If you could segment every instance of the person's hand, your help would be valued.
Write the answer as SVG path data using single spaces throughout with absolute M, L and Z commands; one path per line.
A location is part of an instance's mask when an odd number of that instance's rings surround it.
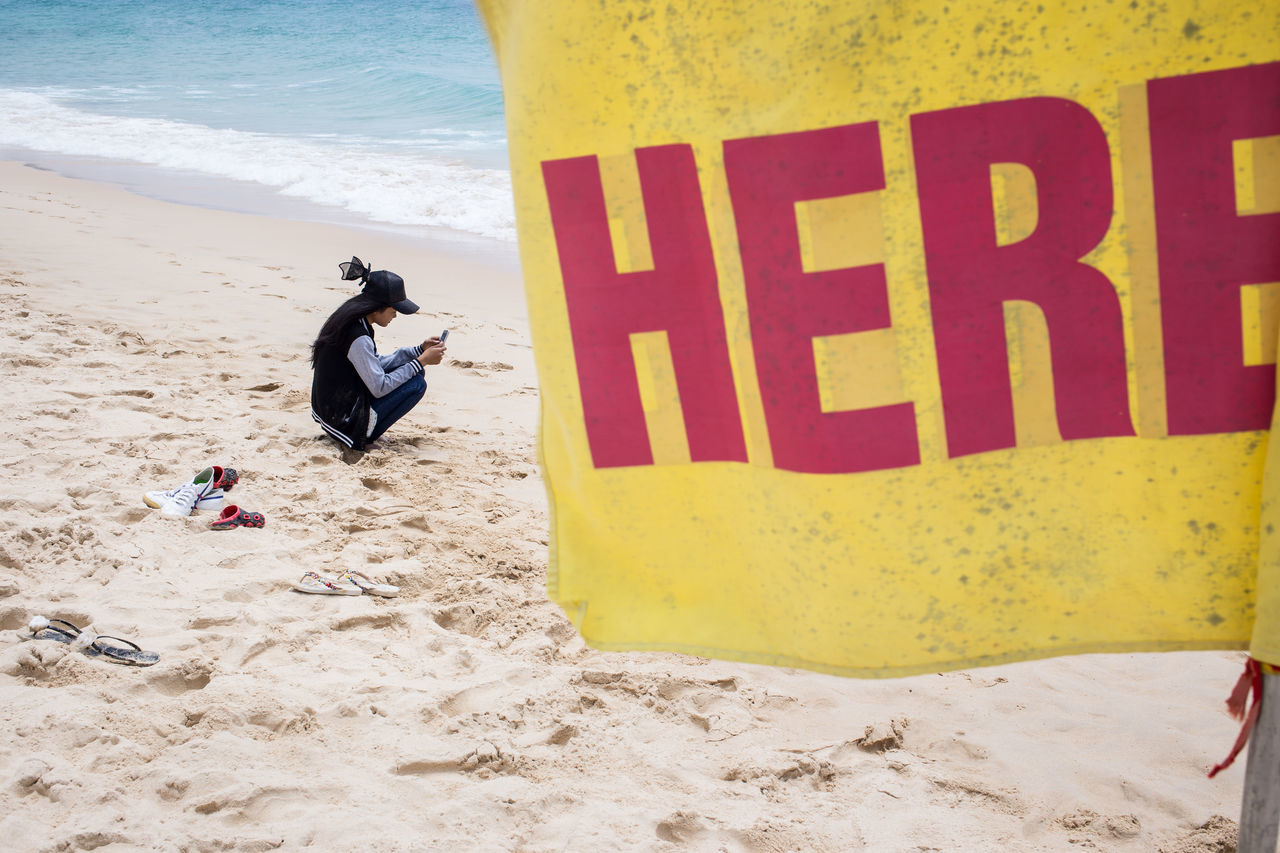
M 435 365 L 440 363 L 447 348 L 443 345 L 438 343 L 438 339 L 434 339 L 436 343 L 423 349 L 422 353 L 418 356 L 418 360 L 423 366 L 430 365 Z
M 425 350 L 440 343 L 440 339 L 439 336 L 431 336 L 422 342 L 421 349 Z

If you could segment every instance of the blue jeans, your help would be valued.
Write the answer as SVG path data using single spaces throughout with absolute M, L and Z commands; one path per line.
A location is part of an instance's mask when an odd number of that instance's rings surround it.
M 376 440 L 392 425 L 411 410 L 425 395 L 426 387 L 425 374 L 421 373 L 382 397 L 373 399 L 370 407 L 377 415 L 376 425 L 368 439 L 369 443 Z

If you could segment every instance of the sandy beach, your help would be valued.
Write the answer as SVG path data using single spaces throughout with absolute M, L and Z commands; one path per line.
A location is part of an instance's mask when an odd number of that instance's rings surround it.
M 250 216 L 158 201 L 9 161 L 0 165 L 3 424 L 0 451 L 0 846 L 9 851 L 457 851 L 1234 851 L 1244 760 L 1210 781 L 1205 771 L 1225 756 L 1239 730 L 1223 704 L 1245 661 L 1241 652 L 1084 656 L 873 682 L 672 655 L 594 652 L 545 595 L 547 503 L 537 460 L 537 379 L 517 264 L 470 243 L 455 250 L 387 231 Z M 310 420 L 308 346 L 324 317 L 351 292 L 336 265 L 354 255 L 401 274 L 422 311 L 378 333 L 383 351 L 451 329 L 445 363 L 428 370 L 428 398 L 366 454 L 345 453 Z M 241 474 L 228 500 L 267 517 L 264 529 L 210 530 L 208 514 L 168 520 L 142 503 L 145 490 L 173 487 L 215 463 Z M 25 625 L 38 614 L 131 640 L 161 657 L 153 667 L 127 667 L 28 636 Z M 336 573 L 353 568 L 401 588 L 397 598 L 306 595 L 289 587 L 306 570 Z

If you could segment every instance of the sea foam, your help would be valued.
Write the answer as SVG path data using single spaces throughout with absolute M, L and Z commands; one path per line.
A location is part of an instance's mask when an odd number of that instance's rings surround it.
M 54 93 L 0 89 L 0 146 L 136 163 L 261 184 L 288 196 L 343 209 L 380 223 L 446 229 L 506 241 L 517 239 L 509 171 L 479 168 L 430 152 L 436 145 L 454 150 L 465 148 L 464 133 L 424 131 L 421 139 L 396 144 L 364 138 L 326 135 L 298 138 L 150 118 L 108 115 L 61 104 Z

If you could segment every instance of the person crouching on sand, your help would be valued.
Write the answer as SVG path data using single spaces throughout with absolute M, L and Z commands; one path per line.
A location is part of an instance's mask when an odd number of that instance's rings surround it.
M 386 270 L 369 271 L 356 256 L 351 262 L 340 263 L 344 280 L 361 279 L 363 290 L 340 305 L 326 321 L 312 345 L 311 361 L 313 370 L 311 401 L 312 416 L 327 434 L 351 449 L 362 450 L 414 407 L 426 393 L 425 366 L 439 364 L 447 348 L 433 335 L 416 346 L 399 348 L 389 355 L 378 355 L 374 343 L 374 326 L 386 327 L 398 314 L 413 314 L 420 307 L 407 298 L 402 277 Z

